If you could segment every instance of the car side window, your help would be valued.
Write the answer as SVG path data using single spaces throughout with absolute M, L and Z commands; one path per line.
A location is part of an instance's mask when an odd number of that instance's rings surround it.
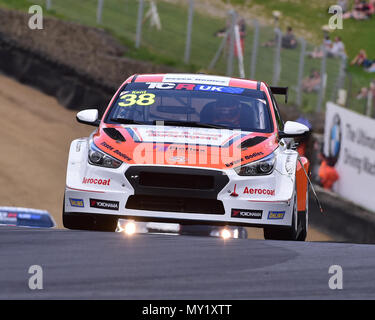
M 279 132 L 280 130 L 281 132 L 284 128 L 284 123 L 280 115 L 279 109 L 277 104 L 276 100 L 271 92 L 269 92 L 269 93 L 271 97 L 273 107 L 277 124 Z

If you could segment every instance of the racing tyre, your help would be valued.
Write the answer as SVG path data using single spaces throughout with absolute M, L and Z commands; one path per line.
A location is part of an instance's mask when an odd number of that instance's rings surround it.
M 306 197 L 306 202 L 305 211 L 298 212 L 299 230 L 300 230 L 297 239 L 299 241 L 305 241 L 307 236 L 308 228 L 308 210 L 309 192 L 308 188 L 307 186 Z
M 299 218 L 297 206 L 297 197 L 295 192 L 294 199 L 293 210 L 292 223 L 291 227 L 276 228 L 274 227 L 265 227 L 264 230 L 264 238 L 267 240 L 288 240 L 295 241 L 299 240 L 298 237 L 299 233 L 299 229 L 298 227 L 300 223 L 298 218 Z
M 65 228 L 75 230 L 100 231 L 111 232 L 115 232 L 117 225 L 118 220 L 116 217 L 104 215 L 81 214 L 77 213 L 66 213 L 64 208 L 65 200 L 64 198 L 63 209 L 63 224 Z
M 242 228 L 242 227 L 237 230 L 239 231 L 238 238 L 241 239 L 247 239 L 248 237 L 248 233 L 246 229 L 247 228 Z

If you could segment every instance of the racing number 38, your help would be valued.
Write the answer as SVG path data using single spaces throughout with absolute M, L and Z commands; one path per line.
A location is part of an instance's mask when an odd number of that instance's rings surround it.
M 138 95 L 136 94 L 127 94 L 123 95 L 120 99 L 122 100 L 118 105 L 122 107 L 128 107 L 132 106 L 136 104 L 137 105 L 145 106 L 152 105 L 155 101 L 155 94 L 147 93 L 146 93 Z

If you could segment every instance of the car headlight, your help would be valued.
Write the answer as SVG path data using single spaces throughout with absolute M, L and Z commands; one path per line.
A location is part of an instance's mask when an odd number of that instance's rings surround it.
M 251 176 L 266 175 L 271 174 L 273 170 L 275 165 L 276 158 L 274 153 L 271 153 L 271 154 L 257 161 L 253 162 L 249 164 L 243 165 L 234 169 L 238 175 L 243 176 Z
M 119 168 L 123 162 L 116 159 L 105 153 L 98 148 L 97 148 L 93 142 L 90 143 L 90 144 L 88 156 L 88 162 L 92 165 L 100 166 L 108 168 Z

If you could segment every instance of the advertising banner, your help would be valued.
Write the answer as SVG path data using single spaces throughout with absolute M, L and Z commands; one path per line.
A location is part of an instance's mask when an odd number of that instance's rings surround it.
M 342 196 L 365 208 L 375 212 L 375 120 L 346 109 L 338 106 L 328 101 L 326 111 L 324 143 L 324 152 L 326 156 L 332 157 L 337 171 L 340 176 L 339 180 L 335 184 L 333 190 Z

